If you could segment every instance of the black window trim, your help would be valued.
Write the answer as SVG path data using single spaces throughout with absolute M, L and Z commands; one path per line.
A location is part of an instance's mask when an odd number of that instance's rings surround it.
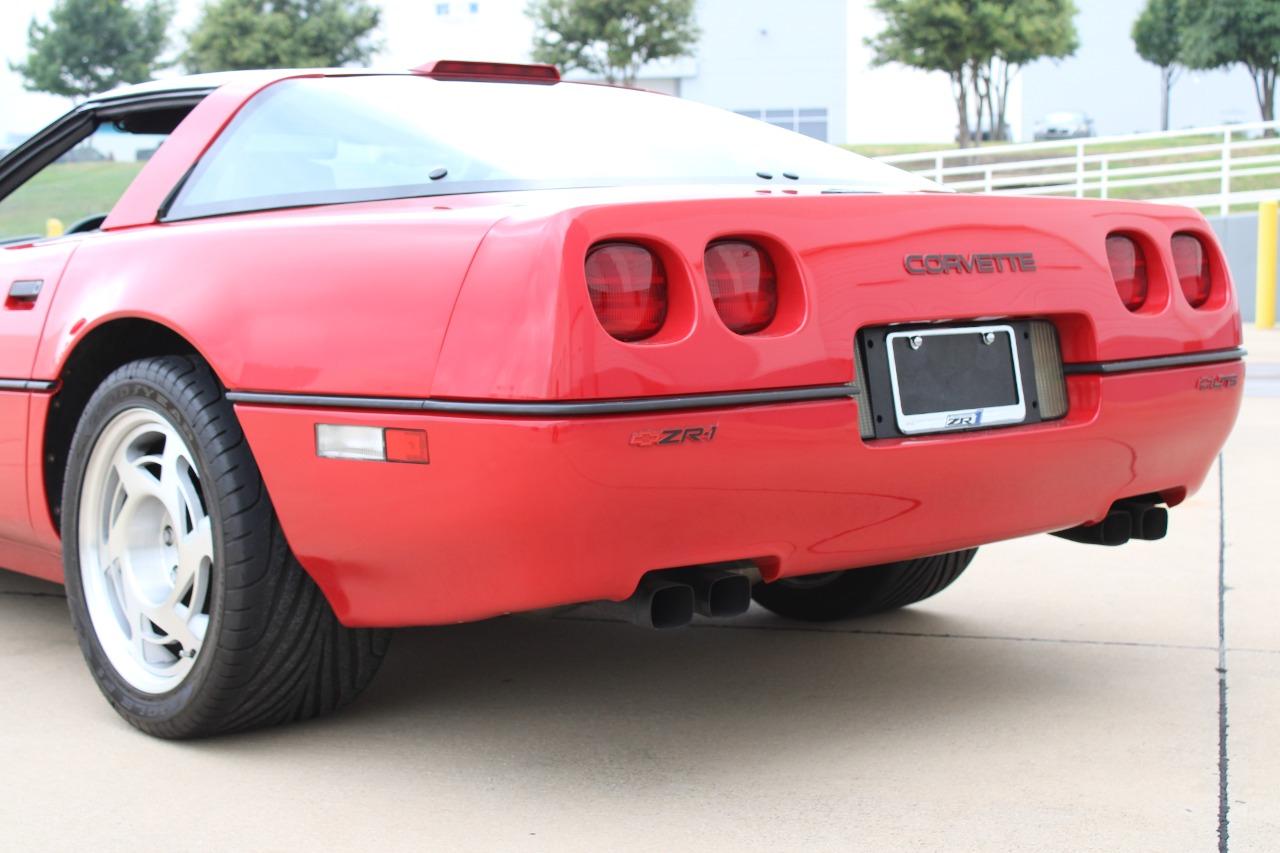
M 47 166 L 88 137 L 104 122 L 120 118 L 133 113 L 171 107 L 195 106 L 214 90 L 211 86 L 101 98 L 79 105 L 28 139 L 0 160 L 0 202 L 6 198 Z

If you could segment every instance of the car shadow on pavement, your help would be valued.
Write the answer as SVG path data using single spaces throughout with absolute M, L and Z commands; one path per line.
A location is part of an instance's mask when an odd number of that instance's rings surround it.
M 617 773 L 663 761 L 695 778 L 728 763 L 794 761 L 798 751 L 819 762 L 834 743 L 842 750 L 879 750 L 877 734 L 927 732 L 930 737 L 967 736 L 964 723 L 1013 702 L 1051 715 L 1062 699 L 1081 699 L 1098 686 L 1087 665 L 1043 666 L 1045 643 L 948 637 L 971 632 L 973 625 L 919 608 L 877 618 L 865 632 L 854 622 L 816 626 L 777 619 L 756 609 L 738 621 L 697 621 L 687 629 L 664 632 L 636 628 L 592 607 L 575 610 L 507 617 L 467 625 L 397 630 L 382 670 L 364 696 L 339 714 L 311 722 L 203 741 L 191 746 L 219 753 L 252 755 L 269 742 L 273 753 L 307 754 L 319 739 L 338 738 L 349 748 L 389 766 L 437 761 L 478 772 L 515 763 L 554 774 L 581 771 L 583 760 Z M 57 586 L 2 573 L 0 623 L 13 619 L 40 626 L 67 656 L 79 657 Z
M 840 632 L 776 620 L 771 628 L 702 623 L 674 632 L 648 631 L 623 623 L 570 614 L 508 617 L 470 625 L 398 631 L 381 674 L 366 695 L 344 713 L 311 724 L 217 741 L 215 750 L 253 751 L 260 739 L 304 751 L 315 737 L 341 736 L 354 749 L 368 748 L 410 766 L 437 761 L 468 774 L 516 765 L 551 777 L 572 773 L 599 774 L 601 785 L 658 763 L 685 779 L 709 778 L 728 765 L 789 763 L 804 755 L 819 763 L 834 745 L 846 752 L 883 750 L 886 731 L 909 737 L 970 737 L 962 720 L 981 719 L 998 706 L 1024 703 L 1052 714 L 1056 699 L 1089 693 L 1091 678 L 1086 668 L 1046 669 L 1025 643 Z M 910 634 L 946 633 L 952 626 L 946 617 L 904 612 L 897 621 Z

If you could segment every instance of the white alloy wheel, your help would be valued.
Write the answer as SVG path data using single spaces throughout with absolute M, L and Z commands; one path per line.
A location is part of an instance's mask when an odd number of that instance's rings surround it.
M 78 526 L 79 566 L 86 608 L 100 646 L 117 673 L 132 687 L 147 694 L 163 694 L 176 688 L 191 671 L 208 631 L 210 582 L 214 558 L 212 522 L 205 501 L 195 456 L 171 422 L 156 410 L 140 406 L 124 410 L 110 420 L 95 441 L 83 478 Z
M 69 448 L 59 510 L 68 611 L 89 671 L 108 702 L 128 723 L 154 736 L 175 739 L 209 736 L 320 716 L 352 702 L 374 676 L 388 647 L 388 630 L 344 627 L 325 596 L 290 550 L 236 412 L 212 369 L 194 354 L 170 354 L 139 359 L 122 365 L 98 380 L 85 403 L 84 372 L 78 371 L 60 390 L 64 406 L 82 406 Z

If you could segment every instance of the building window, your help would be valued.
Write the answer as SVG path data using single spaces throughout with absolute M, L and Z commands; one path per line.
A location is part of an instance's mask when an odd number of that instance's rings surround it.
M 450 10 L 448 2 L 436 3 L 435 10 L 437 16 L 447 16 Z
M 759 120 L 823 141 L 828 140 L 828 110 L 824 108 L 777 108 L 760 110 L 737 110 L 738 114 Z

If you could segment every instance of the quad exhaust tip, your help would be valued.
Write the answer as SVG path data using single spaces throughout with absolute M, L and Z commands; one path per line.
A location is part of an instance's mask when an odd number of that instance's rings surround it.
M 639 626 L 657 629 L 668 629 L 682 627 L 690 623 L 694 613 L 695 601 L 693 588 L 687 584 L 664 579 L 653 575 L 644 577 L 633 596 L 624 603 L 630 611 L 632 621 Z
M 627 610 L 630 620 L 639 626 L 657 629 L 677 628 L 690 624 L 695 613 L 712 618 L 727 618 L 745 614 L 750 607 L 752 579 L 748 574 L 726 570 L 717 565 L 649 573 L 643 578 L 632 596 L 619 604 Z
M 1080 543 L 1113 546 L 1123 545 L 1133 539 L 1152 541 L 1164 538 L 1168 530 L 1168 508 L 1156 505 L 1158 497 L 1140 497 L 1117 501 L 1102 521 L 1096 524 L 1084 525 L 1053 533 L 1057 536 Z
M 691 570 L 690 583 L 694 592 L 695 610 L 701 615 L 713 618 L 724 618 L 740 616 L 748 611 L 751 601 L 751 579 L 745 575 L 722 570 Z

